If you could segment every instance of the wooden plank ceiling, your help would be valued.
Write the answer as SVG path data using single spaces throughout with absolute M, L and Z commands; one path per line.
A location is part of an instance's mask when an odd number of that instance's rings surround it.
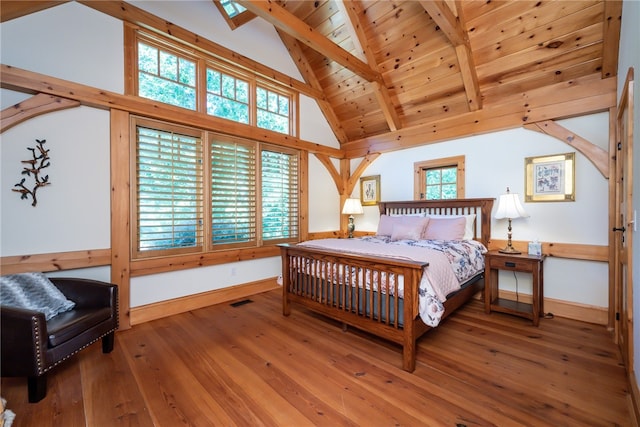
M 544 96 L 557 90 L 559 83 L 587 85 L 616 76 L 621 10 L 621 2 L 599 0 L 501 1 L 396 1 L 293 1 L 287 0 L 267 1 L 239 0 L 242 5 L 277 28 L 307 83 L 322 90 L 325 95 L 323 110 L 343 148 L 353 147 L 352 155 L 385 150 L 409 133 L 402 130 L 428 133 L 446 121 L 457 127 L 470 121 L 456 118 L 468 115 L 476 124 L 479 117 L 497 119 L 499 107 L 508 110 L 509 103 L 530 93 Z M 594 110 L 605 109 L 600 102 L 594 104 Z M 513 121 L 505 120 L 504 128 L 513 126 Z M 577 114 L 568 108 L 567 115 Z M 524 113 L 517 120 L 526 120 Z
M 317 101 L 348 158 L 494 130 L 510 128 L 534 122 L 605 110 L 615 105 L 617 65 L 622 3 L 614 0 L 535 0 L 503 1 L 497 0 L 343 1 L 237 0 L 248 10 L 245 14 L 256 15 L 274 25 L 308 86 L 325 95 Z M 2 21 L 30 12 L 59 3 L 51 1 L 3 1 Z M 216 14 L 221 12 L 211 3 Z

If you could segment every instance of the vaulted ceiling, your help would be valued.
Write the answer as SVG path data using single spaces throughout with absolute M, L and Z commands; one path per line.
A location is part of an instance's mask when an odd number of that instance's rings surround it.
M 538 120 L 584 113 L 586 103 L 594 110 L 606 110 L 610 101 L 598 100 L 604 91 L 615 92 L 615 84 L 601 84 L 617 74 L 618 47 L 622 7 L 621 2 L 597 0 L 571 1 L 562 0 L 540 1 L 449 0 L 405 1 L 241 1 L 236 2 L 275 26 L 307 83 L 321 90 L 325 96 L 320 105 L 343 148 L 355 155 L 388 149 L 392 145 L 401 145 L 404 137 L 408 145 L 455 136 L 462 126 L 464 136 L 490 128 L 505 128 Z M 540 113 L 539 107 L 568 102 L 584 105 L 578 108 L 567 105 L 563 113 Z M 584 94 L 566 89 L 580 85 Z
M 359 1 L 289 1 L 237 0 L 249 13 L 274 25 L 308 86 L 322 95 L 316 99 L 346 156 L 350 158 L 458 137 L 606 110 L 615 106 L 618 52 L 622 7 L 621 1 L 603 0 L 535 0 L 503 1 L 495 0 Z M 54 1 L 2 1 L 2 21 L 64 2 Z

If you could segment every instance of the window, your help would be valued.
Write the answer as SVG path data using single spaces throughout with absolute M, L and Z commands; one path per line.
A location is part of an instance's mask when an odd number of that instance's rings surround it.
M 195 61 L 182 57 L 177 54 L 139 41 L 138 46 L 138 96 L 193 110 L 196 110 L 196 90 L 195 86 L 196 76 L 196 66 Z
M 414 163 L 414 173 L 415 177 L 414 188 L 414 199 L 423 199 L 432 200 L 464 198 L 464 186 L 465 160 L 464 156 L 459 156 L 455 157 L 447 158 Z
M 125 34 L 125 49 L 135 48 L 135 52 L 127 51 L 124 56 L 133 61 L 127 63 L 127 67 L 136 78 L 128 81 L 127 93 L 243 124 L 295 136 L 298 130 L 296 118 L 298 93 L 281 84 L 270 80 L 261 75 L 255 74 L 204 52 L 138 29 L 129 26 Z
M 203 243 L 202 214 L 202 141 L 197 136 L 179 133 L 168 127 L 164 129 L 153 129 L 142 124 L 136 127 L 137 148 L 136 152 L 137 166 L 136 192 L 137 208 L 137 252 L 152 253 L 156 251 L 170 250 L 174 253 L 201 249 Z
M 249 102 L 249 83 L 240 79 L 213 69 L 207 69 L 207 113 L 215 116 L 230 119 L 242 123 L 248 124 L 250 119 Z
M 235 2 L 230 0 L 220 0 L 220 4 L 226 14 L 229 18 L 233 18 L 242 13 L 246 11 L 246 8 Z
M 212 245 L 256 242 L 256 150 L 255 143 L 249 143 L 213 136 L 211 143 L 210 155 L 211 161 L 211 175 Z
M 284 152 L 277 150 L 263 149 L 261 154 L 262 202 L 262 237 L 264 241 L 286 241 L 298 236 L 299 203 L 298 198 L 299 191 L 298 180 L 298 155 L 294 152 Z
M 256 17 L 256 16 L 241 5 L 231 0 L 216 0 L 214 3 L 224 18 L 231 29 L 233 30 Z
M 299 232 L 299 152 L 244 139 L 154 121 L 135 117 L 133 121 L 136 154 L 135 185 L 136 216 L 134 220 L 134 258 L 165 256 L 241 247 L 253 247 L 276 243 L 297 241 Z
M 289 111 L 290 97 L 262 87 L 257 87 L 257 125 L 258 127 L 275 131 L 286 134 L 290 133 L 289 125 L 290 121 Z

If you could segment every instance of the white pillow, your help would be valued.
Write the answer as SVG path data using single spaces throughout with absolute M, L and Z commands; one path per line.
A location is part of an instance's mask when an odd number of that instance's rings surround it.
M 476 214 L 460 215 L 453 215 L 427 214 L 426 216 L 429 218 L 458 218 L 463 217 L 466 219 L 466 223 L 464 233 L 462 240 L 472 240 L 474 237 L 474 225 L 476 217 Z

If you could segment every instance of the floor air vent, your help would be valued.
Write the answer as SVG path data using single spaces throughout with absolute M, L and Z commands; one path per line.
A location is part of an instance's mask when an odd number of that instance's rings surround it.
M 250 303 L 254 302 L 253 301 L 249 299 L 245 299 L 245 300 L 236 301 L 236 302 L 229 304 L 233 307 L 237 307 Z

